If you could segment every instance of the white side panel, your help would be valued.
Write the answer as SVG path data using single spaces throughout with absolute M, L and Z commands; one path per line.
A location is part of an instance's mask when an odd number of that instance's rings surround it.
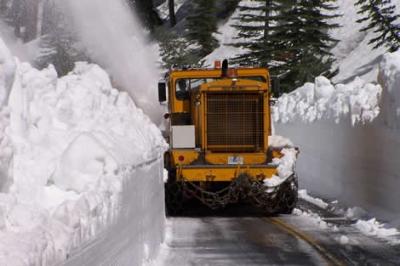
M 173 148 L 195 148 L 195 128 L 193 125 L 185 126 L 172 126 L 172 144 Z

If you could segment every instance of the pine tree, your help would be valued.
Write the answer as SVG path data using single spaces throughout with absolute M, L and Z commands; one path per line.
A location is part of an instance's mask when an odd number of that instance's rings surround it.
M 281 83 L 284 90 L 289 91 L 308 81 L 312 81 L 317 75 L 329 73 L 333 60 L 330 50 L 337 41 L 329 36 L 328 30 L 339 26 L 328 21 L 338 16 L 334 14 L 337 7 L 331 3 L 335 0 L 256 0 L 248 3 L 252 5 L 240 6 L 241 13 L 238 19 L 240 23 L 233 25 L 239 29 L 238 42 L 232 45 L 248 50 L 243 54 L 235 58 L 235 62 L 261 65 L 270 68 L 272 75 L 281 77 Z
M 364 26 L 361 31 L 365 32 L 373 29 L 377 36 L 369 41 L 369 44 L 374 44 L 373 49 L 383 46 L 387 47 L 391 51 L 397 51 L 400 47 L 400 25 L 398 21 L 400 15 L 395 13 L 395 5 L 389 0 L 359 0 L 354 4 L 360 7 L 359 14 L 364 15 L 364 17 L 358 20 L 359 23 L 368 22 L 368 25 Z
M 293 88 L 300 86 L 306 82 L 312 82 L 316 76 L 323 74 L 329 76 L 331 72 L 332 63 L 334 62 L 333 56 L 329 50 L 338 42 L 329 35 L 328 30 L 339 27 L 338 24 L 328 22 L 339 15 L 334 14 L 337 7 L 333 4 L 334 0 L 296 0 L 298 1 L 290 7 L 281 13 L 287 19 L 278 31 L 283 39 L 286 56 L 286 61 L 280 68 L 280 72 L 285 78 L 285 83 Z M 287 90 L 291 89 L 287 86 Z
M 207 55 L 213 51 L 218 45 L 218 41 L 213 34 L 217 32 L 217 20 L 215 14 L 215 0 L 193 0 L 193 4 L 192 13 L 187 19 L 187 30 L 186 35 L 188 40 L 192 43 L 195 48 L 193 52 L 194 52 L 201 58 Z
M 240 14 L 236 20 L 239 21 L 232 26 L 238 29 L 238 34 L 236 38 L 236 42 L 230 45 L 244 49 L 247 51 L 233 59 L 233 62 L 244 65 L 260 65 L 266 67 L 270 67 L 272 66 L 277 55 L 280 51 L 282 41 L 276 33 L 277 27 L 281 24 L 284 19 L 281 14 L 286 5 L 283 1 L 267 0 L 257 0 L 253 1 L 247 1 L 239 6 Z
M 163 67 L 167 69 L 172 68 L 170 67 L 176 66 L 180 67 L 190 65 L 196 65 L 200 58 L 194 54 L 193 54 L 191 50 L 188 46 L 188 41 L 183 37 L 179 37 L 176 33 L 172 32 L 165 32 L 159 33 L 160 47 L 160 53 L 163 63 Z

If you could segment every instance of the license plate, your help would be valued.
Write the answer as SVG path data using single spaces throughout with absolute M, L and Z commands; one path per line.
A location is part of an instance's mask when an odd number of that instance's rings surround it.
M 243 157 L 239 156 L 229 156 L 228 159 L 228 164 L 233 165 L 239 165 L 243 164 Z

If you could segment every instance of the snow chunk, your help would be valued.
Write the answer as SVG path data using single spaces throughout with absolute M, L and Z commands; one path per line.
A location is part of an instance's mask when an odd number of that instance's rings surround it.
M 294 146 L 291 140 L 287 138 L 277 135 L 271 135 L 273 136 L 269 136 L 269 142 L 268 142 L 270 147 L 275 148 L 288 147 L 292 147 Z
M 351 207 L 353 208 L 348 208 L 345 213 L 345 215 L 347 218 L 354 219 L 359 219 L 366 216 L 367 214 L 367 212 L 363 209 L 359 207 Z
M 296 164 L 297 156 L 298 151 L 294 148 L 285 148 L 281 150 L 281 152 L 284 156 L 280 158 L 274 158 L 273 161 L 274 164 L 278 165 L 277 171 L 279 175 L 274 175 L 270 178 L 268 178 L 264 179 L 264 185 L 268 187 L 274 187 L 278 186 L 288 179 L 288 178 L 294 174 L 295 164 Z
M 286 123 L 299 120 L 308 123 L 323 119 L 334 119 L 337 124 L 343 116 L 350 116 L 352 124 L 371 122 L 377 117 L 380 111 L 379 103 L 382 92 L 382 88 L 378 85 L 364 83 L 361 79 L 357 78 L 352 82 L 346 85 L 340 84 L 333 86 L 329 80 L 324 77 L 317 77 L 314 84 L 308 83 L 288 94 L 283 94 L 278 100 L 276 105 L 272 108 L 273 114 L 273 119 L 275 122 Z
M 343 245 L 345 245 L 349 244 L 349 238 L 347 236 L 343 235 L 341 235 L 339 239 L 339 243 Z
M 400 234 L 400 233 L 397 229 L 393 228 L 385 228 L 385 225 L 377 221 L 376 218 L 373 218 L 369 220 L 359 220 L 353 225 L 363 233 L 367 235 L 374 236 L 385 239 L 388 239 L 388 237 L 399 236 Z
M 306 190 L 303 189 L 298 191 L 299 198 L 304 199 L 304 200 L 313 204 L 321 208 L 326 209 L 329 205 L 329 204 L 325 202 L 321 199 L 312 197 L 313 196 L 308 195 L 307 190 Z

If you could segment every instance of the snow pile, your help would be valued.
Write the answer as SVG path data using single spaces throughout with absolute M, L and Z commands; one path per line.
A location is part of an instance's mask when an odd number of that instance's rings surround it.
M 334 119 L 337 124 L 342 117 L 349 114 L 351 117 L 352 124 L 369 122 L 373 120 L 378 116 L 380 109 L 378 105 L 382 91 L 381 87 L 378 85 L 364 83 L 361 79 L 356 79 L 352 82 L 345 85 L 341 84 L 334 86 L 329 80 L 321 76 L 315 79 L 315 83 L 308 83 L 288 94 L 283 94 L 278 100 L 276 104 L 273 108 L 273 118 L 275 122 L 286 123 L 300 120 L 307 123 L 311 123 L 317 120 L 326 119 Z
M 18 63 L 9 99 L 9 107 L 0 111 L 1 182 L 11 184 L 2 188 L 4 193 L 0 193 L 0 265 L 55 265 L 66 259 L 72 248 L 91 238 L 115 220 L 120 210 L 121 192 L 132 166 L 143 164 L 159 157 L 165 146 L 162 136 L 156 126 L 135 105 L 127 93 L 118 91 L 112 87 L 108 74 L 98 66 L 85 63 L 78 63 L 74 71 L 60 79 L 52 66 L 40 71 L 25 63 Z M 0 58 L 2 64 L 6 56 L 5 49 L 1 49 Z M 10 158 L 13 153 L 12 163 L 4 164 L 4 158 Z M 4 82 L 0 82 L 0 90 L 4 91 Z M 6 146 L 3 139 L 9 139 Z M 3 176 L 6 170 L 9 175 Z M 0 80 L 5 80 L 3 75 Z
M 294 148 L 283 148 L 283 149 L 279 151 L 284 155 L 280 158 L 273 158 L 273 164 L 274 164 L 278 165 L 277 172 L 278 175 L 274 175 L 270 178 L 264 179 L 264 185 L 268 187 L 274 187 L 278 186 L 288 179 L 291 176 L 295 173 L 295 166 L 297 158 L 298 151 Z
M 375 236 L 382 239 L 386 240 L 394 244 L 400 243 L 399 239 L 398 241 L 392 238 L 400 235 L 400 233 L 397 229 L 393 228 L 385 228 L 384 224 L 380 223 L 374 218 L 371 219 L 366 221 L 364 220 L 359 220 L 353 225 L 363 233 L 370 236 Z
M 298 150 L 294 146 L 292 142 L 288 139 L 278 135 L 269 136 L 268 144 L 270 148 L 274 149 L 278 149 L 283 156 L 280 158 L 273 158 L 272 163 L 278 166 L 277 171 L 278 175 L 274 175 L 270 178 L 264 179 L 264 185 L 268 187 L 273 187 L 278 186 L 284 182 L 284 181 L 295 173 L 295 166 L 298 154 Z

